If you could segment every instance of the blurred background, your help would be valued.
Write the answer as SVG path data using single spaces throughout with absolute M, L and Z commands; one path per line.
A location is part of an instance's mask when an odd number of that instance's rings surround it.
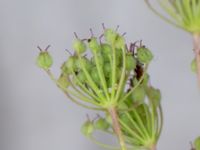
M 74 30 L 82 38 L 90 36 L 89 28 L 92 28 L 95 34 L 99 35 L 102 31 L 101 23 L 105 23 L 106 27 L 110 27 L 114 28 L 120 24 L 120 33 L 127 32 L 126 38 L 130 41 L 142 40 L 151 49 L 155 56 L 153 61 L 150 66 L 149 70 L 151 77 L 151 83 L 162 91 L 162 103 L 164 111 L 164 127 L 160 141 L 158 145 L 158 150 L 190 150 L 190 142 L 198 135 L 200 135 L 200 93 L 196 81 L 196 76 L 190 70 L 190 63 L 193 57 L 192 48 L 192 41 L 190 35 L 167 24 L 154 15 L 146 6 L 142 0 L 46 0 L 0 0 L 0 150 L 81 150 L 89 149 L 98 150 L 102 149 L 94 144 L 83 136 L 80 132 L 80 127 L 86 119 L 86 113 L 91 114 L 91 111 L 86 110 L 70 102 L 60 90 L 53 84 L 45 73 L 35 65 L 35 59 L 38 54 L 37 44 L 44 48 L 51 43 L 50 51 L 54 57 L 54 61 L 53 72 L 58 76 L 60 64 L 69 56 L 64 49 L 71 49 L 72 42 L 74 38 L 73 34 Z M 113 138 L 104 135 L 100 133 L 99 138 L 102 142 L 113 143 Z

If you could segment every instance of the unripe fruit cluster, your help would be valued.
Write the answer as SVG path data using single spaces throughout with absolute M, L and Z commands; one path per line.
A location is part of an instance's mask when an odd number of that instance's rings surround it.
M 112 88 L 112 81 L 113 65 L 116 65 L 115 73 L 116 77 L 116 84 L 118 83 L 121 77 L 122 73 L 123 65 L 123 61 L 125 61 L 125 67 L 126 75 L 135 70 L 137 64 L 148 64 L 152 60 L 153 56 L 151 52 L 146 48 L 142 46 L 137 49 L 137 54 L 132 54 L 126 46 L 124 37 L 115 31 L 111 29 L 105 29 L 104 34 L 105 42 L 99 42 L 96 37 L 92 37 L 87 40 L 87 42 L 84 40 L 76 39 L 73 44 L 73 49 L 75 50 L 74 54 L 70 56 L 66 62 L 64 62 L 61 68 L 62 74 L 71 75 L 77 84 L 88 84 L 88 79 L 86 72 L 88 72 L 94 82 L 98 87 L 102 88 L 102 81 L 99 72 L 100 69 L 106 82 L 107 88 Z M 92 53 L 92 57 L 86 57 L 87 47 Z M 125 60 L 123 57 L 123 51 L 125 51 Z M 114 58 L 116 60 L 114 64 L 113 62 Z M 91 86 L 87 85 L 88 89 Z

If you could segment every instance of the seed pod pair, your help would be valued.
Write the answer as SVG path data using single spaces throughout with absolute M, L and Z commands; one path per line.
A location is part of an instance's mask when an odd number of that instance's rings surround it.
M 111 29 L 106 29 L 104 33 L 104 35 L 106 42 L 107 42 L 112 45 L 116 47 L 114 48 L 124 48 L 125 44 L 125 38 L 124 40 L 123 36 L 120 35 L 115 31 Z

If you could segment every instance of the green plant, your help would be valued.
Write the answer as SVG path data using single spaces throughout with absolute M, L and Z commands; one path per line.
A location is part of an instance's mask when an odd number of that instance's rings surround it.
M 198 0 L 157 0 L 161 7 L 169 16 L 168 18 L 158 11 L 153 6 L 151 3 L 151 0 L 145 0 L 145 1 L 147 5 L 154 13 L 167 22 L 171 24 L 192 34 L 193 39 L 194 51 L 195 57 L 195 61 L 192 62 L 192 68 L 193 72 L 195 67 L 197 69 L 195 69 L 198 76 L 198 81 L 200 86 L 200 1 Z
M 78 37 L 76 33 L 75 34 L 76 39 L 73 45 L 73 54 L 70 54 L 69 58 L 62 64 L 60 76 L 57 80 L 50 70 L 52 59 L 46 47 L 44 58 L 42 49 L 37 59 L 38 66 L 46 71 L 49 76 L 66 95 L 71 100 L 77 104 L 86 108 L 105 112 L 106 118 L 98 117 L 97 121 L 88 119 L 81 128 L 82 133 L 88 137 L 94 142 L 107 148 L 113 148 L 113 147 L 103 144 L 95 140 L 92 135 L 93 131 L 98 130 L 102 130 L 117 135 L 122 150 L 127 150 L 127 144 L 134 147 L 143 147 L 154 150 L 162 128 L 162 110 L 160 104 L 161 95 L 159 91 L 148 84 L 149 77 L 147 73 L 147 69 L 150 62 L 153 58 L 151 51 L 140 42 L 140 44 L 134 43 L 128 48 L 123 35 L 119 34 L 116 30 L 105 28 L 101 38 L 95 37 L 91 29 L 91 37 L 83 40 Z

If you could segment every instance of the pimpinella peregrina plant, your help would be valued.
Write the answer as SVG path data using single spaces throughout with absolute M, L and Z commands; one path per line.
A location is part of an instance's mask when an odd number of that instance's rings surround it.
M 191 68 L 198 76 L 198 80 L 200 86 L 200 1 L 198 0 L 157 0 L 161 7 L 169 16 L 170 17 L 167 17 L 163 15 L 153 7 L 152 2 L 151 0 L 145 0 L 146 3 L 153 12 L 161 18 L 167 22 L 190 33 L 192 34 L 193 40 L 195 58 L 191 63 Z
M 57 80 L 50 70 L 52 63 L 52 58 L 46 48 L 44 51 L 39 48 L 41 51 L 37 59 L 38 66 L 46 71 L 49 76 L 66 95 L 71 100 L 77 104 L 90 109 L 104 111 L 110 119 L 110 123 L 105 122 L 105 119 L 98 120 L 94 128 L 93 121 L 88 120 L 82 127 L 82 131 L 88 138 L 93 133 L 94 129 L 98 129 L 102 128 L 105 130 L 112 127 L 113 131 L 111 131 L 117 135 L 122 150 L 126 150 L 127 137 L 131 136 L 125 127 L 123 126 L 122 115 L 126 112 L 134 119 L 140 120 L 140 124 L 136 123 L 137 128 L 141 130 L 140 132 L 145 132 L 140 136 L 149 136 L 144 138 L 141 143 L 137 143 L 139 146 L 148 143 L 143 141 L 147 139 L 154 143 L 158 140 L 155 134 L 155 122 L 157 118 L 157 111 L 153 101 L 147 105 L 145 103 L 145 113 L 148 119 L 148 130 L 146 124 L 144 127 L 145 122 L 141 123 L 143 118 L 136 110 L 137 107 L 131 104 L 134 98 L 134 104 L 140 105 L 144 103 L 145 94 L 149 92 L 150 96 L 153 90 L 146 90 L 149 88 L 144 88 L 143 84 L 147 83 L 147 69 L 150 62 L 153 58 L 151 51 L 140 43 L 139 47 L 135 42 L 128 48 L 124 38 L 124 34 L 118 34 L 117 30 L 107 29 L 104 26 L 104 32 L 99 38 L 95 37 L 91 29 L 91 37 L 85 39 L 81 39 L 75 34 L 76 39 L 73 44 L 73 51 L 66 61 L 62 64 L 60 76 Z M 134 124 L 127 124 L 127 126 L 133 126 L 132 133 L 134 132 Z M 132 137 L 132 143 L 134 143 L 135 137 Z M 135 115 L 136 111 L 139 115 Z M 154 97 L 155 93 L 151 96 Z M 124 133 L 127 136 L 123 136 Z M 129 112 L 126 111 L 132 110 Z M 139 125 L 143 124 L 143 126 Z

